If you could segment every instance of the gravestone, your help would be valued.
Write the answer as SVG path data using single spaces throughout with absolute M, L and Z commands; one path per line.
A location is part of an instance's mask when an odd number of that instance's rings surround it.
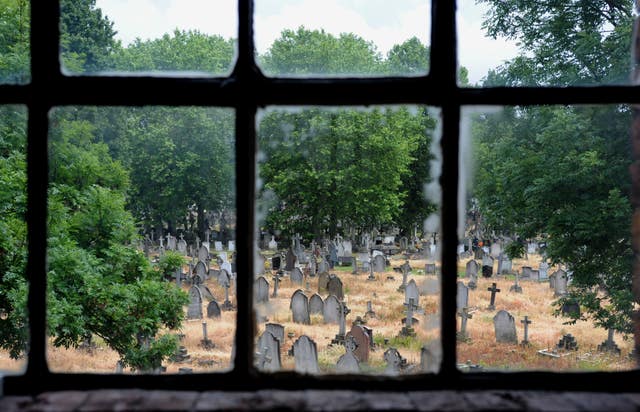
M 207 317 L 210 318 L 219 318 L 221 315 L 221 311 L 220 307 L 216 301 L 215 300 L 211 300 L 207 306 Z
M 295 254 L 291 248 L 287 250 L 287 253 L 285 259 L 285 266 L 284 270 L 287 271 L 291 271 L 294 269 L 297 258 Z
M 291 282 L 297 284 L 302 284 L 303 282 L 304 276 L 302 270 L 298 267 L 294 267 L 292 271 L 291 270 L 290 278 Z
M 339 323 L 339 312 L 342 306 L 338 298 L 333 295 L 329 295 L 324 302 L 323 312 L 324 322 L 327 323 L 332 323 L 336 324 Z
M 269 332 L 280 341 L 281 344 L 285 343 L 284 342 L 284 326 L 280 324 L 274 323 L 267 323 L 265 326 L 265 330 Z
M 218 241 L 215 241 L 214 243 L 214 247 L 216 251 L 221 252 L 219 251 L 223 251 L 223 246 L 222 242 Z
M 468 288 L 463 282 L 459 281 L 457 283 L 457 311 L 459 312 L 464 308 L 468 306 L 469 289 Z
M 255 299 L 256 303 L 264 303 L 269 301 L 269 289 L 270 291 L 269 283 L 262 275 L 256 279 L 254 283 L 254 287 Z
M 324 302 L 321 296 L 316 293 L 309 299 L 309 310 L 310 314 L 323 314 L 324 312 Z
M 290 308 L 292 312 L 292 319 L 294 323 L 310 324 L 310 320 L 308 302 L 308 297 L 299 289 L 294 292 L 291 299 Z
M 319 373 L 317 350 L 316 344 L 312 339 L 305 335 L 301 335 L 296 341 L 293 346 L 294 359 L 295 365 L 295 371 L 299 373 L 310 374 Z
M 555 283 L 558 272 L 557 270 L 556 272 L 555 272 L 549 276 L 549 286 L 551 289 L 555 289 Z
M 490 254 L 494 257 L 498 257 L 502 252 L 502 248 L 500 244 L 501 243 L 493 242 L 490 248 Z
M 277 273 L 272 277 L 274 288 L 271 297 L 275 298 L 278 297 L 278 288 L 280 280 L 280 278 Z
M 200 289 L 196 286 L 192 286 L 189 291 L 188 295 L 190 300 L 187 310 L 187 320 L 199 319 L 203 319 L 202 312 L 202 295 Z
M 436 264 L 434 263 L 426 263 L 425 266 L 425 274 L 435 274 L 436 272 Z
M 513 262 L 508 257 L 504 256 L 503 256 L 500 274 L 508 274 L 512 272 L 513 268 Z
M 274 335 L 267 331 L 265 331 L 260 336 L 257 343 L 256 354 L 257 368 L 263 371 L 272 372 L 279 371 L 281 367 L 280 350 L 280 342 Z
M 209 259 L 209 250 L 206 246 L 202 245 L 201 245 L 198 250 L 198 260 L 202 262 L 207 262 Z
M 489 307 L 487 308 L 490 310 L 494 310 L 495 308 L 495 299 L 496 293 L 501 291 L 502 290 L 497 288 L 497 284 L 494 282 L 490 288 L 486 289 L 491 292 L 490 303 Z
M 330 265 L 327 260 L 323 257 L 322 257 L 319 262 L 317 267 L 317 271 L 321 273 L 323 272 L 327 272 L 331 269 Z
M 356 373 L 360 372 L 359 361 L 353 353 L 357 346 L 355 340 L 351 337 L 347 337 L 344 344 L 346 352 L 339 358 L 336 364 L 336 371 L 339 373 Z
M 517 271 L 515 274 L 514 284 L 510 287 L 509 291 L 512 292 L 521 293 L 523 292 L 522 288 L 519 284 L 519 274 Z
M 474 318 L 467 307 L 464 307 L 458 311 L 458 314 L 461 318 L 461 323 L 460 330 L 457 334 L 457 339 L 461 341 L 468 341 L 467 326 L 468 319 Z
M 527 244 L 527 253 L 529 254 L 533 254 L 537 253 L 538 249 L 538 244 L 534 242 L 531 242 Z
M 318 277 L 318 293 L 322 293 L 327 291 L 328 284 L 329 280 L 329 273 L 325 271 L 326 272 L 321 272 Z
M 202 261 L 198 261 L 193 271 L 193 276 L 198 280 L 194 279 L 194 283 L 196 284 L 200 284 L 204 282 L 207 278 L 208 274 L 208 270 L 204 262 Z
M 181 238 L 177 243 L 177 250 L 183 255 L 185 255 L 187 250 L 187 244 L 182 237 L 182 235 L 181 234 Z
M 471 273 L 469 277 L 469 281 L 467 285 L 469 289 L 474 290 L 477 288 L 477 284 L 478 280 L 477 273 Z
M 557 297 L 565 295 L 567 293 L 567 289 L 568 279 L 567 274 L 564 270 L 560 269 L 556 273 L 554 285 L 554 296 Z
M 339 300 L 343 300 L 344 296 L 343 291 L 343 286 L 342 282 L 338 276 L 331 274 L 328 279 L 327 288 L 328 293 L 337 297 Z
M 522 271 L 521 278 L 524 279 L 532 279 L 532 268 L 528 266 L 524 266 L 522 267 Z
M 483 277 L 488 278 L 492 276 L 493 272 L 494 258 L 487 254 L 483 256 L 482 271 L 482 273 Z
M 525 316 L 523 320 L 519 321 L 523 323 L 524 329 L 524 338 L 522 342 L 521 343 L 522 346 L 528 346 L 530 343 L 528 339 L 528 331 L 529 325 L 533 322 L 527 318 L 529 316 Z
M 422 346 L 421 351 L 420 366 L 421 371 L 425 373 L 437 373 L 439 369 L 441 361 L 441 346 L 438 341 L 433 341 L 427 345 Z
M 562 304 L 561 309 L 561 313 L 568 316 L 572 317 L 579 318 L 581 313 L 580 306 L 578 302 L 571 300 L 573 301 L 567 301 Z
M 539 275 L 538 280 L 540 281 L 544 281 L 548 279 L 548 274 L 549 264 L 545 262 L 541 262 L 543 263 L 540 263 L 538 271 L 539 271 Z
M 434 296 L 440 294 L 440 287 L 441 283 L 439 278 L 427 277 L 423 279 L 423 280 L 420 286 L 419 295 Z
M 380 255 L 376 255 L 373 259 L 373 271 L 377 273 L 384 272 L 386 271 L 386 259 L 384 256 Z
M 353 337 L 356 347 L 353 352 L 353 353 L 359 361 L 359 362 L 366 363 L 368 362 L 371 347 L 372 343 L 372 333 L 368 332 L 366 327 L 361 325 L 352 325 L 351 330 L 347 333 L 347 337 Z
M 493 318 L 496 342 L 509 343 L 518 343 L 516 330 L 515 321 L 514 317 L 508 312 L 504 310 L 500 310 Z
M 466 277 L 471 277 L 471 275 L 477 275 L 479 268 L 479 267 L 478 263 L 474 260 L 469 260 L 466 265 L 466 268 L 465 273 Z
M 414 279 L 411 279 L 408 283 L 405 289 L 405 299 L 404 303 L 407 304 L 409 303 L 410 299 L 413 299 L 414 304 L 419 307 L 419 298 L 420 294 L 418 288 Z
M 396 348 L 389 348 L 384 352 L 383 357 L 386 363 L 385 374 L 390 375 L 396 375 L 400 373 L 402 369 L 406 364 L 406 360 L 402 357 Z
M 228 242 L 228 246 L 227 250 L 231 252 L 235 251 L 235 248 L 236 244 L 234 240 L 229 240 Z

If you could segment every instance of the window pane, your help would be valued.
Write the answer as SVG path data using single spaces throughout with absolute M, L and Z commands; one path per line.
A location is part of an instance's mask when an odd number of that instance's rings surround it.
M 164 1 L 154 0 L 132 2 L 124 0 L 68 1 L 61 2 L 61 51 L 63 67 L 70 73 L 115 72 L 138 72 L 143 73 L 182 72 L 186 71 L 212 76 L 228 75 L 235 60 L 237 31 L 237 6 L 235 1 L 177 0 Z
M 25 273 L 27 260 L 26 189 L 26 145 L 27 111 L 24 106 L 0 106 L 0 191 L 2 210 L 0 214 L 0 230 L 2 234 L 0 244 L 0 374 L 22 372 L 26 367 L 29 336 L 27 305 L 28 281 Z
M 424 107 L 382 107 L 369 110 L 361 108 L 320 108 L 268 109 L 259 114 L 259 178 L 256 217 L 259 230 L 258 251 L 254 287 L 258 325 L 255 360 L 258 368 L 266 371 L 293 370 L 303 373 L 343 373 L 398 374 L 436 372 L 440 364 L 440 291 L 439 212 L 440 188 L 437 180 L 440 173 L 438 114 Z
M 501 0 L 459 1 L 458 21 L 459 61 L 468 71 L 470 84 L 476 86 L 558 86 L 612 84 L 628 84 L 630 66 L 629 55 L 633 22 L 633 1 L 612 2 L 604 0 L 583 1 L 575 0 L 556 2 L 505 2 Z M 465 84 L 462 77 L 460 83 Z
M 463 147 L 469 159 L 463 158 L 461 176 L 466 176 L 466 220 L 461 227 L 462 246 L 469 246 L 474 253 L 461 255 L 458 266 L 461 285 L 477 284 L 470 292 L 468 304 L 460 307 L 458 358 L 462 370 L 545 370 L 562 371 L 621 370 L 635 368 L 631 357 L 633 325 L 632 321 L 633 299 L 631 288 L 632 251 L 631 244 L 630 164 L 629 129 L 631 114 L 629 106 L 563 106 L 507 107 L 497 110 L 467 108 L 464 112 Z
M 380 1 L 336 1 L 290 0 L 284 1 L 262 0 L 255 3 L 255 24 L 257 59 L 264 72 L 271 76 L 373 76 L 396 75 L 413 76 L 426 74 L 429 66 L 430 5 L 428 1 L 408 0 L 390 2 Z
M 234 113 L 230 109 L 150 107 L 71 107 L 55 109 L 51 114 L 48 243 L 48 314 L 49 342 L 48 359 L 51 370 L 70 372 L 115 372 L 123 367 L 126 372 L 156 372 L 164 367 L 168 373 L 227 370 L 231 364 L 236 319 L 234 241 L 235 214 L 234 163 Z
M 30 82 L 30 2 L 26 0 L 7 0 L 0 3 L 0 83 L 14 83 L 23 84 Z

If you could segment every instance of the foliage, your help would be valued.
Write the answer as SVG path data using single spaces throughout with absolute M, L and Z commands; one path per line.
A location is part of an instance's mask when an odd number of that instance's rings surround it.
M 29 46 L 30 42 L 29 33 L 30 23 L 29 25 L 30 2 L 27 0 L 0 0 L 0 78 L 3 82 L 14 83 L 23 83 L 29 81 Z
M 179 252 L 171 251 L 167 251 L 160 257 L 157 265 L 161 274 L 166 278 L 172 278 L 177 269 L 181 269 L 183 264 L 185 263 L 185 259 Z

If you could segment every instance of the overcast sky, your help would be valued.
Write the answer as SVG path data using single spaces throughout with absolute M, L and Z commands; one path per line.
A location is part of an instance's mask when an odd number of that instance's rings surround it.
M 322 29 L 336 35 L 342 32 L 352 32 L 374 43 L 383 55 L 394 45 L 414 36 L 418 37 L 423 43 L 428 44 L 430 1 L 421 0 L 255 0 L 255 33 L 258 52 L 263 53 L 280 34 L 283 29 L 295 29 L 300 26 L 312 29 Z M 208 34 L 218 34 L 226 38 L 237 37 L 236 1 L 224 0 L 96 0 L 97 5 L 114 23 L 118 38 L 125 46 L 138 37 L 144 40 L 156 38 L 177 28 L 186 30 L 195 29 Z M 488 69 L 496 66 L 518 53 L 515 44 L 501 40 L 496 41 L 486 38 L 480 26 L 483 11 L 475 4 L 475 0 L 462 0 L 458 14 L 459 48 L 459 63 L 468 68 L 471 83 L 477 82 L 486 74 Z

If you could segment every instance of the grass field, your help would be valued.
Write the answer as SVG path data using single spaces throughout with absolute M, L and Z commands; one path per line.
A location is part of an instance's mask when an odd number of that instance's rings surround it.
M 634 363 L 628 356 L 633 342 L 616 335 L 615 339 L 622 352 L 622 356 L 600 353 L 595 348 L 607 338 L 607 332 L 585 321 L 572 325 L 563 325 L 564 319 L 553 316 L 553 292 L 546 283 L 522 281 L 523 294 L 508 291 L 513 282 L 512 276 L 487 279 L 479 278 L 477 290 L 469 292 L 469 303 L 474 315 L 468 322 L 468 340 L 457 345 L 458 361 L 481 365 L 486 370 L 550 370 L 554 371 L 587 370 L 622 370 L 634 368 Z M 403 276 L 391 270 L 404 262 L 403 256 L 398 256 L 385 273 L 376 274 L 376 281 L 366 281 L 367 274 L 351 275 L 351 267 L 337 267 L 333 272 L 341 277 L 346 302 L 351 311 L 347 317 L 347 331 L 357 316 L 364 317 L 367 301 L 371 299 L 376 317 L 367 320 L 366 326 L 372 328 L 377 349 L 371 352 L 368 365 L 361 365 L 364 373 L 381 373 L 384 369 L 383 353 L 387 347 L 394 346 L 410 364 L 419 364 L 421 346 L 438 342 L 440 322 L 439 309 L 441 295 L 420 296 L 420 306 L 425 312 L 417 316 L 416 337 L 398 337 L 404 315 L 404 294 L 397 291 Z M 324 324 L 321 315 L 311 316 L 311 325 L 293 324 L 289 307 L 291 296 L 297 288 L 305 290 L 305 285 L 294 285 L 285 277 L 280 283 L 278 297 L 256 307 L 258 319 L 265 315 L 269 322 L 282 323 L 285 328 L 285 341 L 281 348 L 282 365 L 284 369 L 293 369 L 294 361 L 286 354 L 297 338 L 305 333 L 317 343 L 320 369 L 324 373 L 332 373 L 337 360 L 344 352 L 343 346 L 328 346 L 338 332 L 338 324 Z M 202 320 L 185 321 L 179 333 L 185 334 L 182 344 L 187 348 L 190 359 L 188 363 L 165 362 L 168 373 L 177 373 L 179 367 L 190 367 L 196 372 L 228 370 L 231 366 L 235 328 L 236 312 L 223 312 L 221 319 L 206 319 L 209 338 L 215 343 L 215 349 L 204 349 L 200 344 L 202 337 Z M 113 373 L 118 357 L 97 338 L 93 349 L 69 349 L 48 347 L 48 360 L 50 369 L 58 372 L 80 372 Z M 523 339 L 522 319 L 526 314 L 532 322 L 529 328 L 529 346 L 495 343 L 492 317 L 501 309 L 509 311 L 515 318 L 519 342 Z M 576 337 L 580 349 L 559 358 L 538 355 L 538 350 L 552 348 L 566 332 Z M 412 271 L 410 277 L 419 285 L 429 277 L 423 273 L 425 260 L 411 260 Z M 10 360 L 6 352 L 0 352 L 0 370 L 21 370 L 24 366 L 24 360 Z M 486 289 L 495 281 L 502 291 L 496 295 L 496 310 L 488 310 L 490 294 Z M 224 290 L 212 279 L 206 282 L 220 304 L 224 299 Z M 532 256 L 530 260 L 514 260 L 514 271 L 525 265 L 538 267 L 539 256 Z M 309 278 L 309 297 L 317 291 L 317 278 Z M 465 260 L 458 263 L 458 275 L 464 275 Z M 264 323 L 258 323 L 258 335 L 264 331 Z M 235 302 L 235 294 L 232 289 L 230 299 Z M 202 310 L 206 316 L 206 300 Z

